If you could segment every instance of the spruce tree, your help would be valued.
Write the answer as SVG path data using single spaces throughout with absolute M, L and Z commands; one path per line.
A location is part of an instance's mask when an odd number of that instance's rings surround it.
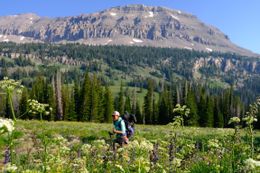
M 126 99 L 125 103 L 125 107 L 124 110 L 130 113 L 131 111 L 131 101 L 129 96 L 127 96 Z
M 112 116 L 111 116 L 114 109 L 113 106 L 113 97 L 109 87 L 107 86 L 105 87 L 104 102 L 104 118 L 105 122 L 112 122 Z
M 81 118 L 80 119 L 81 109 L 81 105 L 80 90 L 79 85 L 76 81 L 74 84 L 74 88 L 73 92 L 74 100 L 73 98 L 75 107 L 75 111 L 77 118 L 75 119 L 79 121 Z
M 29 98 L 28 93 L 28 92 L 27 88 L 24 88 L 22 92 L 22 94 L 19 105 L 20 118 L 23 119 L 27 119 L 29 118 L 28 109 L 28 102 L 27 102 Z
M 224 121 L 222 112 L 219 106 L 219 98 L 217 97 L 215 98 L 214 113 L 214 127 L 223 128 L 224 126 Z
M 88 73 L 86 73 L 85 76 L 83 84 L 81 88 L 81 92 L 80 107 L 80 114 L 79 119 L 82 121 L 88 121 L 90 120 L 91 108 L 91 102 L 92 102 L 91 98 L 92 90 L 91 92 L 92 87 L 91 86 L 91 82 Z
M 62 98 L 63 114 L 63 120 L 68 120 L 70 115 L 69 114 L 69 106 L 70 98 L 69 94 L 70 94 L 68 86 L 64 85 L 62 87 Z
M 169 107 L 168 96 L 168 92 L 165 87 L 162 93 L 160 93 L 159 98 L 158 107 L 159 107 L 158 109 L 159 113 L 158 122 L 161 124 L 166 124 L 170 122 L 170 116 Z
M 142 114 L 140 103 L 138 102 L 136 105 L 136 113 L 135 114 L 137 121 L 138 124 L 142 124 L 143 123 Z
M 96 75 L 94 75 L 92 79 L 90 91 L 90 115 L 89 120 L 92 121 L 99 121 L 98 113 L 99 103 L 98 99 L 99 95 L 99 91 L 100 91 L 99 85 Z
M 120 113 L 121 114 L 125 113 L 124 112 L 124 107 L 125 101 L 124 100 L 123 85 L 121 81 L 119 96 L 118 97 L 118 110 Z
M 105 109 L 104 106 L 105 105 L 104 94 L 105 94 L 103 88 L 100 83 L 99 81 L 98 84 L 98 92 L 97 90 L 98 94 L 98 120 L 99 122 L 103 122 L 105 121 L 104 114 Z
M 200 100 L 198 106 L 198 110 L 199 120 L 200 126 L 205 127 L 207 126 L 207 118 L 208 120 L 207 114 L 207 110 L 206 95 L 205 90 L 206 89 L 202 88 L 200 94 Z
M 143 120 L 145 124 L 152 124 L 152 120 L 154 108 L 153 107 L 154 91 L 154 85 L 152 80 L 150 78 L 148 81 L 148 90 L 146 95 L 144 99 L 144 115 Z
M 206 115 L 206 127 L 213 127 L 214 125 L 214 102 L 213 100 L 209 95 L 207 99 Z
M 186 122 L 187 125 L 192 126 L 198 126 L 199 122 L 198 124 L 199 117 L 198 116 L 198 111 L 195 95 L 193 91 L 191 90 L 190 90 L 187 95 L 187 98 L 186 103 L 188 107 L 189 109 L 190 107 L 190 113 L 188 118 Z
M 40 102 L 40 103 L 44 103 L 45 101 L 45 92 L 44 94 L 45 89 L 44 88 L 46 84 L 45 85 L 45 80 L 43 76 L 40 76 L 36 77 L 36 78 L 32 85 L 31 96 L 31 98 L 36 100 Z

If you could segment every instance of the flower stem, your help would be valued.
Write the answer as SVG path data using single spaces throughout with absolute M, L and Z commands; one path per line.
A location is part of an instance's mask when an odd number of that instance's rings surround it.
M 12 99 L 12 95 L 9 91 L 8 94 L 8 99 L 10 104 L 12 115 L 15 122 L 16 120 L 16 118 L 13 105 Z

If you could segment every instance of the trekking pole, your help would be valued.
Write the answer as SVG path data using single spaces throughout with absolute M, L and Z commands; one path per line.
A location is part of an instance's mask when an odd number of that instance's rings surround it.
M 113 148 L 113 142 L 112 137 L 114 134 L 112 132 L 108 131 L 108 132 L 110 139 L 110 148 L 114 149 Z
M 113 153 L 113 160 L 117 159 L 116 158 L 116 154 L 115 143 L 113 141 L 112 136 L 115 134 L 109 131 L 108 133 L 110 137 L 110 148 L 112 149 Z

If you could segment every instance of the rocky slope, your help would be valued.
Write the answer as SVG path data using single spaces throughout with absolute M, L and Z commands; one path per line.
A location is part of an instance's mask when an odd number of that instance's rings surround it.
M 137 45 L 144 46 L 167 47 L 174 47 L 185 49 L 193 50 L 231 52 L 249 56 L 258 56 L 250 51 L 237 46 L 231 42 L 227 36 L 215 27 L 207 25 L 200 21 L 197 17 L 178 10 L 173 10 L 161 7 L 155 7 L 140 5 L 127 5 L 129 6 L 116 7 L 92 14 L 85 14 L 73 17 L 48 18 L 44 17 L 40 17 L 34 14 L 25 14 L 0 17 L 0 41 L 5 42 L 12 41 L 20 43 L 31 42 L 46 42 L 59 43 L 76 42 L 95 45 Z

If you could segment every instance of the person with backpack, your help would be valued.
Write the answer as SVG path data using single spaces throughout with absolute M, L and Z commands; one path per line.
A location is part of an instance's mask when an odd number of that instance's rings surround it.
M 137 121 L 136 116 L 134 114 L 130 114 L 126 111 L 124 115 L 122 117 L 123 121 L 124 120 L 126 128 L 126 134 L 128 139 L 129 139 L 134 135 L 134 131 L 135 131 L 134 125 Z
M 123 146 L 123 145 L 128 143 L 128 140 L 126 132 L 126 126 L 124 120 L 120 117 L 120 113 L 118 111 L 114 111 L 112 115 L 113 119 L 113 123 L 114 127 L 113 129 L 113 133 L 116 134 L 116 140 L 115 138 L 114 143 L 113 145 L 115 149 L 115 143 L 117 143 L 121 146 Z

